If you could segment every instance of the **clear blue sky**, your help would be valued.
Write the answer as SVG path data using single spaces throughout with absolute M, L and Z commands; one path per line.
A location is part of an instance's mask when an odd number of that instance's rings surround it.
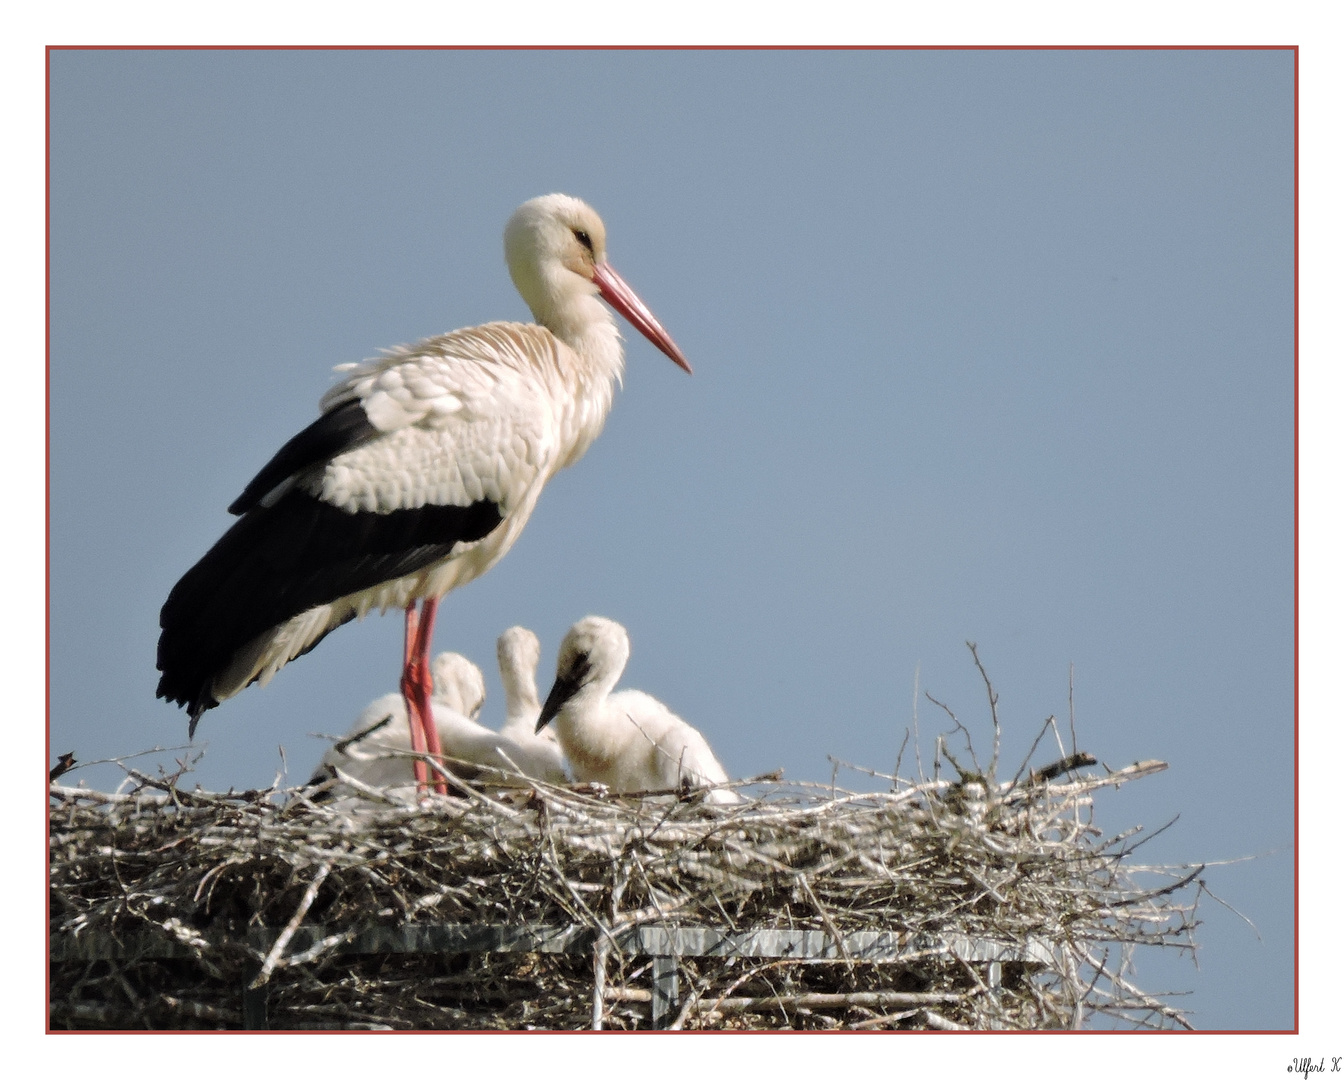
M 518 202 L 557 189 L 586 198 L 606 219 L 611 259 L 667 326 L 697 369 L 689 379 L 631 331 L 625 385 L 603 435 L 577 466 L 553 480 L 516 548 L 485 578 L 446 599 L 435 643 L 472 656 L 488 674 L 487 721 L 503 716 L 493 639 L 514 622 L 540 634 L 546 669 L 568 624 L 591 612 L 621 620 L 634 643 L 626 683 L 650 691 L 704 731 L 731 773 L 829 780 L 829 756 L 888 771 L 911 718 L 916 684 L 950 705 L 988 748 L 988 710 L 964 640 L 974 640 L 999 692 L 1007 761 L 1015 768 L 1047 715 L 1066 717 L 1071 664 L 1079 744 L 1112 766 L 1161 757 L 1170 771 L 1097 800 L 1103 831 L 1178 822 L 1142 850 L 1149 863 L 1261 858 L 1208 871 L 1209 886 L 1259 928 L 1204 899 L 1200 966 L 1141 954 L 1135 980 L 1147 989 L 1180 989 L 1201 1028 L 1288 1028 L 1292 1018 L 1293 568 L 1293 66 L 1290 52 L 482 52 L 60 52 L 51 57 L 51 750 L 90 760 L 185 742 L 185 715 L 154 698 L 157 612 L 170 587 L 230 523 L 224 508 L 281 443 L 313 418 L 334 365 L 454 327 L 527 315 L 502 266 L 501 228 Z M 401 619 L 391 615 L 342 628 L 262 690 L 252 689 L 203 717 L 196 780 L 210 789 L 268 784 L 287 759 L 291 780 L 305 778 L 324 746 L 308 733 L 343 731 L 367 701 L 396 687 Z M 927 762 L 940 714 L 925 701 L 919 713 Z M 99 787 L 118 782 L 107 767 L 74 774 Z

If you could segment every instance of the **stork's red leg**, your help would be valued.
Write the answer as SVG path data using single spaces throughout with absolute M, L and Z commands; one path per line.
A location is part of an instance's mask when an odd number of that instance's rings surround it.
M 436 614 L 439 601 L 435 598 L 427 598 L 422 603 L 417 631 L 416 650 L 417 669 L 420 673 L 420 688 L 426 745 L 429 754 L 441 760 L 443 752 L 434 716 L 432 703 L 433 685 L 430 655 Z M 448 794 L 448 785 L 441 775 L 435 772 L 434 786 L 440 794 Z
M 406 709 L 412 751 L 418 755 L 428 751 L 425 728 L 421 713 L 421 707 L 416 690 L 415 664 L 418 622 L 416 604 L 413 600 L 406 608 L 406 623 L 403 670 L 400 682 L 400 687 Z M 429 770 L 423 759 L 417 756 L 414 760 L 413 767 L 418 791 L 422 793 L 427 790 Z
M 418 753 L 427 752 L 431 755 L 441 758 L 442 749 L 434 719 L 432 702 L 433 688 L 429 655 L 438 603 L 438 599 L 425 599 L 417 617 L 412 604 L 407 610 L 407 632 L 405 665 L 402 680 L 402 692 L 408 708 L 408 717 L 418 717 L 419 731 L 415 732 L 413 721 L 413 749 Z M 423 761 L 416 761 L 417 784 L 424 790 L 429 771 Z M 448 793 L 447 783 L 435 772 L 434 789 L 443 795 Z

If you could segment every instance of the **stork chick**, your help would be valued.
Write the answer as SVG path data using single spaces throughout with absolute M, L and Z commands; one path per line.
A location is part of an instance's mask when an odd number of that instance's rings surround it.
M 506 716 L 500 732 L 518 740 L 522 736 L 542 739 L 552 744 L 557 744 L 554 730 L 548 727 L 538 735 L 536 731 L 536 722 L 542 710 L 536 684 L 536 672 L 540 658 L 540 642 L 534 632 L 522 626 L 514 626 L 506 630 L 497 640 L 497 660 L 505 696 Z
M 540 657 L 540 642 L 533 632 L 521 626 L 513 626 L 497 638 L 497 657 L 506 703 L 506 716 L 499 733 L 522 747 L 534 762 L 547 762 L 546 775 L 531 774 L 552 782 L 563 782 L 566 778 L 564 756 L 553 730 L 548 728 L 538 735 L 536 731 L 536 723 L 541 710 L 536 684 L 536 670 Z
M 464 778 L 512 786 L 522 783 L 518 775 L 558 783 L 566 779 L 558 749 L 527 744 L 486 728 L 476 721 L 485 697 L 484 680 L 479 667 L 458 653 L 446 652 L 435 657 L 432 666 L 435 693 L 431 703 L 435 725 L 447 769 Z M 409 752 L 413 749 L 406 708 L 400 693 L 382 696 L 364 710 L 348 737 L 335 744 L 325 755 L 318 774 L 330 765 L 370 786 L 382 788 L 407 788 L 416 781 Z
M 374 700 L 360 714 L 345 737 L 335 743 L 324 755 L 310 782 L 318 783 L 328 778 L 335 769 L 370 787 L 393 791 L 408 789 L 416 780 L 412 751 L 412 738 L 404 697 L 399 693 L 388 693 Z M 461 654 L 446 652 L 436 657 L 432 665 L 434 685 L 432 704 L 441 739 L 461 722 L 470 724 L 480 711 L 486 696 L 484 679 L 479 667 Z
M 542 708 L 535 728 L 540 733 L 551 721 L 577 781 L 603 783 L 617 793 L 674 789 L 685 781 L 695 786 L 710 786 L 707 801 L 726 803 L 741 801 L 731 789 L 714 786 L 728 783 L 728 776 L 702 735 L 658 700 L 638 690 L 613 691 L 629 659 L 630 645 L 627 631 L 613 620 L 591 615 L 574 624 L 564 638 L 558 655 L 556 680 Z

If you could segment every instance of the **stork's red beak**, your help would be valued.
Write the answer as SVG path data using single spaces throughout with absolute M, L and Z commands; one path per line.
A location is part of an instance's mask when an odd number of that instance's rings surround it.
M 602 297 L 661 351 L 688 373 L 692 372 L 691 366 L 675 343 L 650 310 L 610 265 L 604 261 L 594 264 L 594 281 L 598 286 Z

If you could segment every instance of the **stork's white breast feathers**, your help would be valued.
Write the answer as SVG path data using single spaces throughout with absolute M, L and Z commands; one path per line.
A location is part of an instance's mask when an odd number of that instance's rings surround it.
M 312 494 L 347 511 L 385 512 L 430 504 L 463 506 L 483 500 L 494 502 L 505 517 L 557 468 L 560 420 L 555 399 L 548 393 L 558 378 L 554 339 L 539 327 L 497 322 L 429 339 L 343 369 L 346 376 L 321 399 L 324 412 L 350 400 L 359 400 L 369 420 L 385 436 L 335 457 L 306 485 Z

